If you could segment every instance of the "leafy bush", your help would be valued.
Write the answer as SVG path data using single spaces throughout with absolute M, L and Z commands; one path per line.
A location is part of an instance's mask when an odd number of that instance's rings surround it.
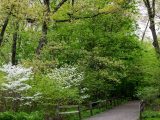
M 155 111 L 147 110 L 149 111 L 145 111 L 143 114 L 143 118 L 159 118 L 160 120 L 160 115 L 159 111 Z
M 42 103 L 40 103 L 41 105 L 44 104 L 50 104 L 54 105 L 59 104 L 76 104 L 80 103 L 81 100 L 79 94 L 79 85 L 83 79 L 83 76 L 80 72 L 79 74 L 75 68 L 57 68 L 52 71 L 52 72 L 47 74 L 47 75 L 39 73 L 35 74 L 34 79 L 35 80 L 30 82 L 30 83 L 33 87 L 33 88 L 30 92 L 30 93 L 38 91 L 41 93 L 42 93 Z
M 16 120 L 16 118 L 14 114 L 9 112 L 4 112 L 6 113 L 1 113 L 0 115 L 0 119 L 3 120 Z
M 16 115 L 16 120 L 28 120 L 28 114 L 23 112 L 21 112 Z
M 152 101 L 158 97 L 159 93 L 159 92 L 158 88 L 156 88 L 151 86 L 149 87 L 139 88 L 137 96 L 142 99 L 146 101 Z
M 37 91 L 31 95 L 29 97 L 28 94 L 26 94 L 32 87 L 27 82 L 32 79 L 31 76 L 33 74 L 31 66 L 30 68 L 26 68 L 21 65 L 13 66 L 12 66 L 11 63 L 7 64 L 6 64 L 1 67 L 0 66 L 0 71 L 1 71 L 7 74 L 6 75 L 4 78 L 5 79 L 3 83 L 1 84 L 0 85 L 1 89 L 0 90 L 2 91 L 1 93 L 3 97 L 3 99 L 2 103 L 5 102 L 8 104 L 5 106 L 7 110 L 10 109 L 15 110 L 13 111 L 18 111 L 21 107 L 27 105 L 27 106 L 31 106 L 33 101 L 37 101 L 35 100 L 39 99 L 40 95 Z
M 43 113 L 39 112 L 33 112 L 29 114 L 24 112 L 15 113 L 13 112 L 2 112 L 4 113 L 0 113 L 0 120 L 43 120 L 44 118 Z
M 160 72 L 160 66 L 159 57 L 157 57 L 157 55 L 155 51 L 151 46 L 147 43 L 143 45 L 144 49 L 141 60 L 139 62 L 139 67 L 142 71 L 142 76 L 141 74 L 142 78 L 141 83 L 137 89 L 137 96 L 141 99 L 143 99 L 151 103 L 152 101 L 153 103 L 155 99 L 158 98 L 160 89 L 160 84 L 159 80 Z

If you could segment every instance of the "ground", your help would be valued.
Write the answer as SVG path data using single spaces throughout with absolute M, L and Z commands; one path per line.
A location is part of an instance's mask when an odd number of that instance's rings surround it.
M 139 106 L 140 105 L 139 101 L 132 101 L 134 102 L 129 102 L 123 105 L 118 106 L 110 110 L 105 112 L 92 117 L 86 120 L 137 120 L 139 119 L 139 115 L 140 111 Z

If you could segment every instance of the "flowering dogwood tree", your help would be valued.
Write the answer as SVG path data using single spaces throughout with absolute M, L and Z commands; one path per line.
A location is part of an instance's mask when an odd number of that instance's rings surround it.
M 77 87 L 79 86 L 81 82 L 84 78 L 82 77 L 84 77 L 82 72 L 78 72 L 77 68 L 75 67 L 69 66 L 65 66 L 67 67 L 55 68 L 49 75 L 48 73 L 49 78 L 54 80 L 60 85 L 64 88 Z
M 56 82 L 61 88 L 62 89 L 77 88 L 79 90 L 80 96 L 81 99 L 85 99 L 89 97 L 89 95 L 88 95 L 84 92 L 88 89 L 86 88 L 82 88 L 80 85 L 81 83 L 84 79 L 84 74 L 83 72 L 79 72 L 77 67 L 71 66 L 66 66 L 64 67 L 56 68 L 53 70 L 52 71 L 52 72 L 48 74 L 49 78 L 55 81 L 56 81 Z
M 23 68 L 23 67 L 19 65 L 20 66 L 13 66 L 10 64 L 5 64 L 7 65 L 3 65 L 0 69 L 2 71 L 6 73 L 7 74 L 5 78 L 6 78 L 6 82 L 2 84 L 2 90 L 8 90 L 12 91 L 17 92 L 25 91 L 31 88 L 31 86 L 27 85 L 29 84 L 23 83 L 28 80 L 29 80 L 32 73 L 32 68 Z
M 14 66 L 13 67 L 11 63 L 8 64 L 6 64 L 1 67 L 0 70 L 1 71 L 5 73 L 6 73 L 5 80 L 5 82 L 1 84 L 1 89 L 5 94 L 3 96 L 6 102 L 7 101 L 11 101 L 12 105 L 11 106 L 16 110 L 18 106 L 27 105 L 31 105 L 31 101 L 38 100 L 36 99 L 40 97 L 40 93 L 36 93 L 35 95 L 31 96 L 27 96 L 26 94 L 29 89 L 32 88 L 29 84 L 25 83 L 29 80 L 32 79 L 32 74 L 33 74 L 31 66 L 30 68 L 25 68 L 21 65 Z M 8 102 L 7 104 L 9 104 Z

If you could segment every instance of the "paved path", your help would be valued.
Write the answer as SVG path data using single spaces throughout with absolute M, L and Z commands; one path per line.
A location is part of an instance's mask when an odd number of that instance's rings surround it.
M 139 110 L 140 112 L 139 108 L 139 104 L 141 104 L 137 101 L 132 101 L 134 102 L 130 102 L 126 104 L 122 105 L 121 105 L 110 110 L 106 112 L 99 114 L 88 119 L 86 120 L 138 120 L 139 116 Z

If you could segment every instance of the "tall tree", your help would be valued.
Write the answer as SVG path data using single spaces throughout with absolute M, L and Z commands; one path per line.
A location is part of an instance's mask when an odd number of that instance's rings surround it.
M 0 47 L 2 44 L 5 32 L 9 22 L 9 19 L 12 13 L 13 6 L 11 4 L 10 8 L 11 7 L 8 12 L 8 9 L 7 12 L 9 14 L 5 15 L 7 16 L 4 20 L 4 22 L 2 26 L 2 28 L 0 34 Z
M 147 9 L 148 13 L 148 15 L 150 23 L 150 29 L 152 33 L 153 41 L 153 45 L 157 52 L 160 53 L 160 49 L 157 36 L 155 24 L 156 9 L 156 5 L 155 7 L 156 3 L 155 4 L 156 0 L 143 0 L 144 3 Z
M 3 23 L 2 29 L 0 33 L 0 47 L 2 44 L 3 40 L 6 29 L 9 21 L 9 17 L 8 15 L 4 21 L 4 25 Z
M 46 12 L 43 19 L 45 19 L 43 21 L 42 30 L 42 34 L 40 39 L 39 42 L 38 46 L 36 50 L 36 54 L 40 54 L 40 51 L 47 42 L 47 33 L 48 29 L 47 22 L 47 18 L 50 12 L 50 0 L 43 0 L 43 4 L 44 4 L 46 8 Z
M 12 65 L 17 65 L 18 61 L 17 60 L 17 56 L 16 58 L 17 54 L 17 45 L 18 35 L 18 31 L 19 27 L 18 22 L 16 22 L 15 29 L 14 34 L 13 32 L 13 37 L 12 50 L 12 60 L 11 58 Z
M 47 42 L 47 35 L 48 27 L 47 22 L 48 22 L 47 18 L 48 18 L 51 11 L 50 8 L 50 0 L 43 0 L 43 2 L 46 8 L 46 13 L 45 13 L 42 27 L 42 35 L 39 41 L 39 42 L 38 46 L 36 50 L 36 54 L 38 54 L 39 55 L 41 50 L 43 47 Z M 55 14 L 67 0 L 62 0 L 54 9 L 52 13 Z
M 12 65 L 16 65 L 17 63 L 17 56 L 16 58 L 17 52 L 17 48 L 18 32 L 20 22 L 22 22 L 26 21 L 27 18 L 26 17 L 30 16 L 32 19 L 32 14 L 33 8 L 31 4 L 30 2 L 29 4 L 29 0 L 25 0 L 21 1 L 17 0 L 0 0 L 0 12 L 1 10 L 0 18 L 5 21 L 3 21 L 2 26 L 0 33 L 0 46 L 2 45 L 3 41 L 4 35 L 6 31 L 7 26 L 11 27 L 10 28 L 9 32 L 10 31 L 11 33 L 11 30 L 12 26 L 11 28 L 12 25 L 14 29 L 12 38 L 13 42 L 12 40 L 11 55 L 11 61 Z M 10 37 L 9 35 L 11 34 L 8 34 L 8 37 Z M 34 11 L 35 13 L 35 10 Z

